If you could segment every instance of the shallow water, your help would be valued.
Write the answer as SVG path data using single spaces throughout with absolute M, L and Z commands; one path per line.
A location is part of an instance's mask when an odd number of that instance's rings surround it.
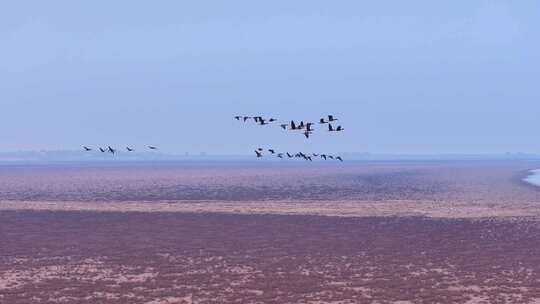
M 524 180 L 525 181 L 536 186 L 540 186 L 540 169 L 534 169 L 536 170 L 531 170 L 530 169 L 529 174 Z

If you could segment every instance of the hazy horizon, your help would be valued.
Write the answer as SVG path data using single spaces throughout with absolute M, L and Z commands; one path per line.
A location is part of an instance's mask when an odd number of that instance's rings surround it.
M 155 152 L 141 150 L 130 152 L 121 149 L 114 155 L 97 151 L 85 152 L 80 150 L 38 151 L 22 151 L 0 152 L 0 163 L 7 164 L 42 163 L 46 164 L 59 162 L 64 163 L 93 163 L 110 162 L 115 163 L 150 162 L 154 164 L 160 162 L 189 162 L 193 161 L 200 162 L 242 162 L 247 161 L 260 164 L 265 162 L 286 164 L 305 163 L 303 159 L 279 159 L 265 150 L 263 159 L 256 158 L 253 152 L 249 153 L 227 154 L 214 154 L 203 151 L 196 153 L 179 153 Z M 316 152 L 340 156 L 348 163 L 354 164 L 354 161 L 370 162 L 389 161 L 402 161 L 406 162 L 411 161 L 443 161 L 540 161 L 540 154 L 533 154 L 521 152 L 515 152 L 483 154 L 458 154 L 448 153 L 426 154 L 373 153 L 365 152 L 330 151 L 281 151 L 277 152 L 290 152 L 294 154 L 298 152 L 312 153 Z M 318 157 L 314 157 L 315 163 L 333 164 L 342 164 L 336 160 L 330 160 L 324 161 Z
M 135 3 L 131 1 L 55 2 L 29 1 L 6 3 L 0 14 L 0 35 L 4 42 L 0 52 L 0 90 L 1 120 L 0 151 L 35 150 L 75 150 L 83 146 L 113 145 L 118 147 L 156 145 L 165 153 L 249 154 L 257 146 L 296 151 L 361 151 L 386 154 L 487 154 L 513 152 L 540 153 L 540 142 L 536 133 L 540 108 L 537 80 L 540 75 L 539 2 L 465 1 L 439 2 L 423 1 L 362 3 L 351 1 L 330 4 L 322 1 L 274 1 L 270 3 L 244 1 Z M 319 130 L 308 141 L 301 135 L 283 131 L 277 126 L 260 127 L 235 121 L 232 116 L 256 114 L 283 120 L 317 120 L 324 115 L 335 114 L 346 129 L 342 134 L 332 134 Z

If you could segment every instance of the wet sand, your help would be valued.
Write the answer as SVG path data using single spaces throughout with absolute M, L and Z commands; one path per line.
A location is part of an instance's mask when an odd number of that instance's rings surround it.
M 179 164 L 96 166 L 20 166 L 2 167 L 0 180 L 0 303 L 384 303 L 540 303 L 539 251 L 540 247 L 540 189 L 522 181 L 528 170 L 540 167 L 539 162 L 430 162 L 386 163 L 350 163 L 345 166 L 260 164 Z
M 510 203 L 496 202 L 487 205 L 482 203 L 464 202 L 403 201 L 389 200 L 380 202 L 351 200 L 347 201 L 325 201 L 321 202 L 305 201 L 273 201 L 229 201 L 225 202 L 205 201 L 151 202 L 109 202 L 105 203 L 21 201 L 0 201 L 0 211 L 16 210 L 55 211 L 83 211 L 106 212 L 157 212 L 180 213 L 209 213 L 242 214 L 310 215 L 344 217 L 400 216 L 422 216 L 436 218 L 468 218 L 472 219 L 493 218 L 518 218 L 532 220 L 540 220 L 540 212 L 539 203 L 533 202 L 526 202 L 515 205 Z

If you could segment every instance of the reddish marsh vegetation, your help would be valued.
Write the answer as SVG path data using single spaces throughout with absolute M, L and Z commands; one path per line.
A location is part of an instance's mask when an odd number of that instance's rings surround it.
M 538 303 L 540 299 L 540 223 L 540 191 L 519 181 L 528 169 L 540 167 L 536 162 L 410 162 L 406 163 L 353 163 L 341 166 L 261 164 L 209 164 L 107 165 L 6 166 L 0 170 L 0 303 L 341 303 Z M 344 217 L 311 216 L 307 214 L 339 215 Z M 439 218 L 410 217 L 413 213 Z M 296 214 L 287 217 L 276 213 Z
M 121 213 L 4 211 L 0 214 L 1 254 L 0 273 L 0 303 L 101 303 L 148 303 L 279 303 L 321 303 L 337 301 L 341 303 L 389 303 L 400 300 L 415 303 L 486 303 L 525 303 L 540 298 L 540 229 L 535 222 L 513 222 L 494 220 L 437 220 L 422 218 L 379 217 L 375 218 L 346 218 L 301 216 L 158 213 Z
M 540 201 L 540 192 L 517 182 L 527 169 L 540 167 L 540 162 L 498 162 L 462 161 L 455 162 L 352 162 L 329 165 L 316 163 L 311 164 L 251 163 L 247 162 L 229 163 L 163 163 L 83 165 L 79 164 L 20 166 L 2 166 L 0 172 L 0 200 L 33 201 L 79 201 L 96 202 L 202 200 L 225 201 L 282 200 L 393 200 L 478 201 L 490 203 L 494 201 L 515 202 Z

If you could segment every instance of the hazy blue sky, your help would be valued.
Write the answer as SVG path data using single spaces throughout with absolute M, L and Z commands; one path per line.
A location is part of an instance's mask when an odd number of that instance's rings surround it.
M 0 150 L 35 149 L 76 149 L 81 145 L 157 145 L 170 152 L 252 153 L 253 147 L 266 144 L 280 149 L 398 153 L 428 153 L 445 152 L 484 153 L 514 151 L 540 152 L 540 1 L 293 1 L 5 1 L 0 6 Z M 277 126 L 264 128 L 238 123 L 231 118 L 236 114 L 262 114 L 287 120 L 294 119 L 314 120 L 327 113 L 338 115 L 347 131 L 334 137 L 322 131 L 307 142 L 302 135 L 283 132 Z

